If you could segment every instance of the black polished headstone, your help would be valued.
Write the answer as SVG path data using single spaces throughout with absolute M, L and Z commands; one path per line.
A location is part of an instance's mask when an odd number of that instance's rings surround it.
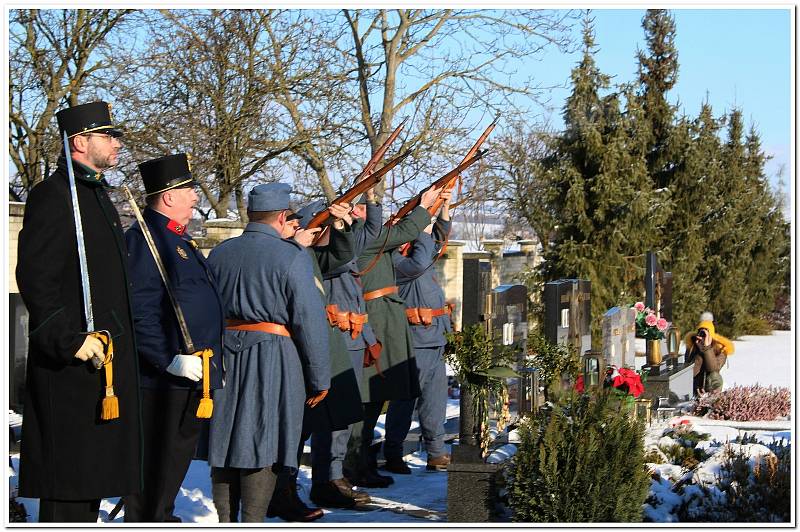
M 500 285 L 492 290 L 492 336 L 496 343 L 502 344 L 505 337 L 513 343 L 518 344 L 527 338 L 527 315 L 528 293 L 527 288 L 523 285 Z
M 591 348 L 591 301 L 590 297 L 591 281 L 579 279 L 562 279 L 545 283 L 544 295 L 545 313 L 544 334 L 547 340 L 553 343 L 573 346 L 580 355 Z
M 491 288 L 491 263 L 475 258 L 463 259 L 462 323 L 462 327 L 480 323 L 486 324 L 490 317 L 491 309 L 487 305 Z

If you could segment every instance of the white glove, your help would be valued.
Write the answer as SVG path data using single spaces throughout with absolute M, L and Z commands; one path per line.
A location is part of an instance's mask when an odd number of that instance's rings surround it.
M 194 355 L 176 355 L 166 369 L 167 372 L 180 377 L 184 377 L 196 382 L 202 378 L 202 358 Z

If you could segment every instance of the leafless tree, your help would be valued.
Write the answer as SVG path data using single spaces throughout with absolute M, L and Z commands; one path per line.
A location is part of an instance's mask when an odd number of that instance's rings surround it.
M 334 199 L 337 195 L 329 170 L 333 167 L 339 173 L 344 169 L 334 161 L 347 156 L 347 148 L 362 134 L 351 126 L 355 98 L 348 92 L 346 66 L 334 43 L 342 38 L 342 30 L 330 27 L 323 30 L 318 25 L 318 18 L 301 11 L 279 11 L 274 13 L 271 24 L 266 30 L 266 44 L 260 57 L 266 67 L 265 73 L 274 85 L 274 101 L 281 107 L 286 129 L 293 130 L 298 140 L 291 148 L 292 153 L 301 159 L 316 177 L 316 186 L 300 187 L 311 195 L 319 188 L 329 201 Z M 296 180 L 303 181 L 300 169 Z
M 462 156 L 471 143 L 470 133 L 485 115 L 528 113 L 547 88 L 538 83 L 530 76 L 515 74 L 520 67 L 536 60 L 546 49 L 565 50 L 571 46 L 569 28 L 576 15 L 570 11 L 449 9 L 443 10 L 402 9 L 394 10 L 345 10 L 336 16 L 336 21 L 343 17 L 350 30 L 351 38 L 341 51 L 352 61 L 359 100 L 359 120 L 373 152 L 389 135 L 399 116 L 405 114 L 414 116 L 412 133 L 406 136 L 400 149 L 413 149 L 417 165 L 406 166 L 397 187 L 418 176 L 441 172 Z
M 334 11 L 284 10 L 237 10 L 55 11 L 45 19 L 36 11 L 15 11 L 12 53 L 11 108 L 20 110 L 11 125 L 12 152 L 18 152 L 19 167 L 40 169 L 20 176 L 25 187 L 50 159 L 40 154 L 53 152 L 43 147 L 48 135 L 32 136 L 29 117 L 40 117 L 45 131 L 59 102 L 75 96 L 88 79 L 109 96 L 125 125 L 127 152 L 119 169 L 125 181 L 139 184 L 135 162 L 179 151 L 190 153 L 194 174 L 202 183 L 206 216 L 246 218 L 244 185 L 255 180 L 284 180 L 294 182 L 307 197 L 335 197 L 404 116 L 413 118 L 389 155 L 412 148 L 412 157 L 390 176 L 386 188 L 392 201 L 401 202 L 459 161 L 487 121 L 502 112 L 505 120 L 531 115 L 547 90 L 531 78 L 529 65 L 548 49 L 567 50 L 571 45 L 569 28 L 575 17 L 571 11 L 511 10 L 344 10 Z M 41 55 L 65 58 L 66 67 L 49 77 L 60 79 L 61 93 L 48 97 L 33 66 Z M 126 45 L 114 50 L 113 70 L 106 62 L 86 56 L 106 58 L 112 30 L 124 16 L 136 22 L 136 31 L 126 33 Z M 64 55 L 62 48 L 75 28 L 96 30 L 76 42 L 87 49 Z M 36 48 L 26 49 L 26 28 L 31 25 L 41 34 Z M 33 90 L 39 90 L 42 111 L 33 112 Z M 470 171 L 473 189 L 482 172 Z
M 550 181 L 541 162 L 548 154 L 551 135 L 546 129 L 533 129 L 520 122 L 516 122 L 507 129 L 505 134 L 492 141 L 491 169 L 483 184 L 483 193 L 477 197 L 470 197 L 468 201 L 488 201 L 505 207 L 507 216 L 518 222 L 523 221 L 529 225 L 544 249 L 547 249 L 551 233 L 555 227 L 556 214 L 550 210 L 552 189 L 549 185 Z
M 200 182 L 206 200 L 218 218 L 227 217 L 232 204 L 242 219 L 246 219 L 243 185 L 249 178 L 259 175 L 268 161 L 290 150 L 297 141 L 296 136 L 281 129 L 281 122 L 274 117 L 277 107 L 272 98 L 275 88 L 270 78 L 264 75 L 262 51 L 273 13 L 261 10 L 166 10 L 150 14 L 148 25 L 149 41 L 145 53 L 137 58 L 138 68 L 130 70 L 118 87 L 118 98 L 137 111 L 131 118 L 128 145 L 134 158 L 141 160 L 181 151 L 190 154 L 193 173 Z
M 92 99 L 102 93 L 102 85 L 99 81 L 108 71 L 120 46 L 113 32 L 120 29 L 132 10 L 54 10 L 16 9 L 9 12 L 9 155 L 16 169 L 16 176 L 9 184 L 11 195 L 19 199 L 51 172 L 61 146 L 54 122 L 54 114 L 65 105 L 72 106 L 87 101 L 84 94 L 91 94 Z

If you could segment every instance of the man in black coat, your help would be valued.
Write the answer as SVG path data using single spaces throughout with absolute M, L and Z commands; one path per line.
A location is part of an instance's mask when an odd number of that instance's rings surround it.
M 210 390 L 222 388 L 222 364 L 223 306 L 213 274 L 186 228 L 198 199 L 186 154 L 180 153 L 144 162 L 138 166 L 145 186 L 147 207 L 142 214 L 164 265 L 172 293 L 184 316 L 194 349 L 191 353 L 181 334 L 176 314 L 138 220 L 125 234 L 129 255 L 129 269 L 132 281 L 132 303 L 141 373 L 142 417 L 144 440 L 144 489 L 142 494 L 125 499 L 125 522 L 181 522 L 173 513 L 175 499 L 193 457 L 205 420 L 198 417 L 204 378 Z M 210 348 L 212 352 L 206 376 L 199 351 Z
M 68 135 L 84 236 L 95 330 L 109 330 L 113 344 L 113 390 L 119 402 L 119 418 L 101 420 L 100 406 L 104 390 L 104 370 L 97 370 L 89 360 L 94 357 L 105 358 L 101 341 L 87 334 L 75 228 L 65 154 L 58 159 L 56 172 L 33 188 L 28 196 L 18 250 L 17 283 L 30 316 L 30 327 L 20 464 L 19 496 L 40 498 L 39 522 L 97 522 L 100 498 L 130 495 L 141 490 L 141 438 L 138 371 L 128 288 L 129 282 L 126 266 L 126 248 L 117 212 L 108 197 L 103 171 L 117 165 L 120 132 L 113 128 L 108 103 L 96 102 L 65 109 L 56 114 L 60 130 Z

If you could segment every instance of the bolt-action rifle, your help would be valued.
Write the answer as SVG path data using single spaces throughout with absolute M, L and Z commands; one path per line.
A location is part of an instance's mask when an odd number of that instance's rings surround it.
M 407 116 L 376 151 L 356 178 L 354 186 L 350 189 L 333 200 L 332 204 L 348 203 L 354 200 L 361 194 L 366 192 L 375 186 L 380 182 L 381 177 L 387 173 L 406 157 L 411 153 L 407 152 L 389 161 L 382 169 L 377 172 L 373 172 L 374 168 L 384 156 L 386 152 L 391 145 L 397 138 L 403 129 L 409 118 Z M 325 209 L 315 215 L 306 228 L 311 229 L 318 227 L 327 221 L 330 216 L 329 210 Z M 322 236 L 321 232 L 315 240 L 315 243 Z
M 434 188 L 441 188 L 443 189 L 461 173 L 481 159 L 487 152 L 487 150 L 477 150 L 471 156 L 464 159 L 460 164 L 443 176 L 438 179 L 425 189 Z M 420 204 L 422 191 L 404 204 L 384 225 L 394 225 L 405 216 Z
M 464 158 L 466 160 L 476 153 L 494 129 L 499 119 L 499 115 L 493 121 L 485 130 L 468 152 Z M 462 179 L 460 174 L 455 177 L 443 188 L 443 192 L 452 190 L 458 181 L 459 186 L 459 196 L 461 192 Z M 436 214 L 441 207 L 444 200 L 440 196 L 428 210 L 432 216 Z
M 374 168 L 383 157 L 388 149 L 400 134 L 408 120 L 410 117 L 406 117 L 394 131 L 390 135 L 382 145 L 378 148 L 360 174 L 356 177 L 355 182 L 357 183 L 367 175 L 373 172 Z
M 409 155 L 410 151 L 404 153 L 395 157 L 388 162 L 379 170 L 368 175 L 330 203 L 334 204 L 349 203 L 356 199 L 359 195 L 366 192 L 378 184 L 384 175 L 390 171 Z M 328 220 L 330 213 L 328 209 L 324 209 L 314 215 L 314 216 L 305 229 L 312 229 L 320 226 Z

